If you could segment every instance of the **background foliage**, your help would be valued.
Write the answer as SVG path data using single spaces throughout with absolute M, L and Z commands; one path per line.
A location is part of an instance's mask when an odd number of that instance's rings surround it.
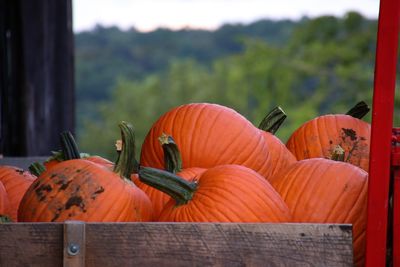
M 78 141 L 82 150 L 114 158 L 114 142 L 118 136 L 117 121 L 124 120 L 132 122 L 136 128 L 138 149 L 152 123 L 162 114 L 172 107 L 191 102 L 213 102 L 233 108 L 245 116 L 257 126 L 270 109 L 279 105 L 286 111 L 288 118 L 277 134 L 284 142 L 296 128 L 306 121 L 318 115 L 329 113 L 344 113 L 353 105 L 361 99 L 372 105 L 372 95 L 377 21 L 367 19 L 355 12 L 349 12 L 343 17 L 324 16 L 313 19 L 304 18 L 298 21 L 277 21 L 263 20 L 247 25 L 225 25 L 215 31 L 183 30 L 175 31 L 160 29 L 145 34 L 134 29 L 123 31 L 115 27 L 107 28 L 99 26 L 93 30 L 76 34 L 76 55 L 78 110 Z M 396 109 L 396 123 L 400 112 Z

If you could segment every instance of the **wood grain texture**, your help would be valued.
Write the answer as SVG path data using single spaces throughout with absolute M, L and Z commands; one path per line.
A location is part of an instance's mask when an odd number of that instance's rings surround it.
M 86 227 L 86 266 L 240 266 L 353 266 L 351 225 L 310 224 L 240 224 L 228 223 L 224 224 L 204 223 L 197 224 L 185 223 L 88 223 Z M 63 253 L 63 224 L 19 224 L 0 224 L 0 266 L 61 266 Z
M 63 224 L 59 223 L 58 224 L 38 223 L 34 224 L 26 223 L 8 223 L 4 224 L 0 224 L 0 266 L 5 266 L 9 267 L 16 266 L 44 267 L 51 266 L 62 266 L 63 262 Z

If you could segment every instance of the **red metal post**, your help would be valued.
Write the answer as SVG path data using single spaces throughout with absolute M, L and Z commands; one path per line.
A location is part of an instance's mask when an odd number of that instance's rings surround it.
M 396 267 L 400 267 L 400 170 L 397 170 L 397 173 L 395 174 L 394 181 L 394 185 L 393 206 L 393 259 L 393 266 Z
M 393 245 L 392 249 L 393 261 L 393 267 L 400 267 L 400 128 L 394 128 L 393 133 L 392 162 L 393 182 L 393 200 L 392 198 L 393 208 L 392 213 L 393 225 L 392 229 L 393 229 L 392 235 Z
M 390 169 L 391 145 L 393 121 L 394 103 L 398 40 L 400 16 L 400 0 L 380 0 L 380 6 L 375 66 L 374 91 L 372 121 L 371 146 L 369 176 L 368 207 L 366 257 L 366 266 L 370 267 L 385 266 L 386 260 L 386 244 L 387 230 Z

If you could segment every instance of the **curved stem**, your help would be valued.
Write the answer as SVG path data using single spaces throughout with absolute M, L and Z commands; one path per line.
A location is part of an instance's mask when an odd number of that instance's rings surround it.
M 331 158 L 332 160 L 337 161 L 344 162 L 345 152 L 345 150 L 339 145 L 337 145 L 334 149 L 332 153 Z
M 279 107 L 276 107 L 268 113 L 264 119 L 263 119 L 258 127 L 259 129 L 263 130 L 272 134 L 275 134 L 286 118 L 287 116 L 281 107 L 277 106 Z
M 180 151 L 172 136 L 171 136 L 164 133 L 158 138 L 162 146 L 164 154 L 164 166 L 165 170 L 174 173 L 180 172 L 182 169 L 182 161 Z
M 187 181 L 176 175 L 172 173 L 166 171 L 148 167 L 141 167 L 139 170 L 139 177 L 140 181 L 165 193 L 172 197 L 176 201 L 177 205 L 182 205 L 188 203 L 193 197 L 195 191 L 197 187 L 197 183 Z
M 118 158 L 114 167 L 114 172 L 125 178 L 130 179 L 130 177 L 133 172 L 137 172 L 138 168 L 138 164 L 135 158 L 135 138 L 133 126 L 129 123 L 123 121 L 119 125 L 121 132 L 122 147 L 121 151 L 118 156 Z
M 64 156 L 64 160 L 78 159 L 81 158 L 77 145 L 73 136 L 70 131 L 65 131 L 67 132 L 62 132 L 60 136 L 61 146 L 62 152 Z
M 369 106 L 363 101 L 360 101 L 345 114 L 348 115 L 349 115 L 355 118 L 362 119 L 370 110 Z
M 46 167 L 42 164 L 38 162 L 35 162 L 31 164 L 28 168 L 30 172 L 31 173 L 37 177 L 39 177 L 45 170 L 46 172 Z

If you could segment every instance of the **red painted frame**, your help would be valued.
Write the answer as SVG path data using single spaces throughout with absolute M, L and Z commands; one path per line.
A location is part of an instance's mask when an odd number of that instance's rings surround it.
M 394 178 L 394 189 L 393 210 L 393 266 L 395 267 L 399 267 L 400 265 L 400 172 L 398 172 L 396 176 Z
M 394 178 L 394 186 L 393 207 L 393 266 L 395 267 L 399 267 L 400 265 L 400 171 L 397 171 L 397 173 Z
M 389 194 L 391 146 L 393 120 L 396 74 L 397 57 L 399 26 L 400 18 L 400 0 L 381 0 L 379 14 L 377 42 L 375 65 L 374 90 L 372 121 L 369 178 L 368 205 L 366 256 L 366 266 L 374 267 L 386 265 L 386 247 Z
M 392 212 L 393 226 L 392 225 L 393 234 L 392 232 L 393 238 L 392 250 L 393 256 L 393 267 L 400 267 L 400 128 L 393 128 L 392 161 L 392 165 L 393 187 L 393 200 L 392 198 L 393 208 Z

